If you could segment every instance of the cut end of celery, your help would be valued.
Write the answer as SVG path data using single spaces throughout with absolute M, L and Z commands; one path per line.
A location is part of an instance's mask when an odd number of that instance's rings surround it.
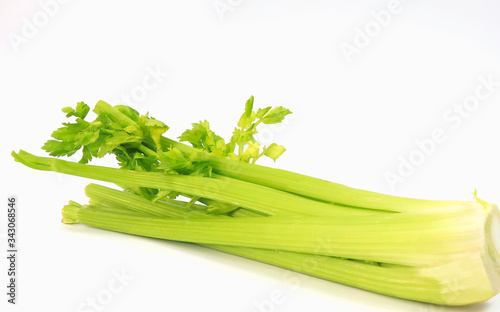
M 453 306 L 467 305 L 485 301 L 497 295 L 500 291 L 500 213 L 498 207 L 492 204 L 484 205 L 482 202 L 479 208 L 482 212 L 483 223 L 481 227 L 482 239 L 478 242 L 481 246 L 475 251 L 471 251 L 465 248 L 460 258 L 434 266 L 423 268 L 420 269 L 420 274 L 435 282 L 436 292 L 426 295 L 426 292 L 418 293 L 419 298 L 414 297 L 410 299 L 442 305 Z
M 79 223 L 78 221 L 77 214 L 77 210 L 82 208 L 82 206 L 76 202 L 70 201 L 70 203 L 69 204 L 64 206 L 62 210 L 62 214 L 63 218 L 62 218 L 61 222 L 65 224 L 74 224 Z
M 496 256 L 500 255 L 500 213 L 498 209 L 497 205 L 492 205 L 491 224 L 490 222 L 489 235 L 487 236 L 487 240 L 489 240 L 491 244 L 492 250 Z
M 492 290 L 496 296 L 500 291 L 500 212 L 497 205 L 491 205 L 489 215 L 486 220 L 485 229 L 485 241 L 486 241 L 483 259 L 486 271 L 488 275 Z
M 459 285 L 449 285 L 449 292 L 447 297 L 452 300 L 448 305 L 463 305 L 476 303 L 485 301 L 500 293 L 500 213 L 497 205 L 491 204 L 484 205 L 485 202 L 481 204 L 485 207 L 484 242 L 484 248 L 480 258 L 474 266 L 475 261 L 472 258 L 468 260 L 469 266 L 465 264 L 461 266 L 461 269 L 470 271 L 463 275 L 468 277 L 461 281 L 466 281 L 466 283 Z M 462 288 L 464 285 L 469 287 Z

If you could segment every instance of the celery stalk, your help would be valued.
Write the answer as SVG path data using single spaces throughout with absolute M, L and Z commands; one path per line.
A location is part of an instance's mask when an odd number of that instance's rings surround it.
M 381 211 L 364 209 L 354 209 L 346 206 L 330 203 L 319 202 L 296 195 L 247 182 L 228 178 L 222 179 L 217 179 L 193 176 L 175 175 L 169 175 L 153 172 L 143 172 L 80 164 L 52 158 L 35 156 L 21 150 L 17 153 L 12 153 L 13 158 L 31 168 L 62 173 L 124 185 L 153 188 L 174 191 L 234 204 L 256 212 L 272 215 L 279 213 L 284 214 L 317 215 L 331 216 L 354 215 L 358 216 L 384 212 Z
M 53 156 L 69 156 L 82 149 L 81 164 L 110 153 L 116 156 L 121 169 L 86 165 L 32 155 L 23 151 L 12 154 L 16 160 L 31 168 L 68 174 L 111 182 L 137 194 L 133 195 L 96 186 L 86 187 L 91 202 L 86 207 L 73 202 L 63 208 L 63 222 L 84 224 L 109 230 L 143 236 L 197 243 L 205 246 L 349 285 L 402 298 L 447 305 L 462 305 L 486 300 L 500 291 L 500 258 L 499 254 L 500 214 L 497 207 L 476 198 L 476 202 L 422 200 L 398 197 L 360 190 L 287 171 L 254 165 L 255 161 L 263 155 L 276 160 L 286 149 L 274 143 L 261 149 L 254 139 L 258 123 L 279 123 L 290 111 L 282 107 L 253 110 L 253 96 L 245 104 L 245 110 L 228 143 L 213 132 L 206 121 L 193 124 L 193 128 L 184 132 L 179 139 L 191 143 L 191 147 L 161 136 L 169 127 L 162 122 L 125 106 L 112 106 L 100 100 L 94 110 L 99 116 L 93 121 L 84 120 L 90 108 L 81 101 L 75 109 L 68 107 L 63 109 L 67 117 L 76 116 L 76 123 L 66 123 L 54 132 L 43 148 Z M 177 194 L 193 197 L 188 203 L 167 198 Z
M 101 211 L 90 206 L 84 210 L 70 207 L 63 211 L 64 217 L 87 225 L 130 234 L 188 242 L 268 249 L 274 249 L 403 265 L 433 265 L 463 258 L 469 254 L 478 254 L 483 247 L 485 216 L 481 203 L 477 205 L 412 213 L 363 216 L 363 218 L 348 216 L 332 218 L 314 217 L 223 218 L 191 219 L 174 220 L 162 218 L 123 216 Z
M 174 147 L 189 155 L 196 153 L 201 153 L 206 159 L 210 161 L 215 172 L 225 176 L 266 186 L 315 199 L 323 201 L 362 208 L 371 209 L 400 212 L 412 211 L 450 206 L 458 204 L 458 201 L 433 200 L 427 200 L 399 197 L 353 188 L 340 184 L 285 170 L 253 164 L 238 162 L 201 151 L 176 141 L 163 137 L 161 141 L 165 148 Z
M 432 265 L 428 264 L 415 266 L 398 266 L 386 263 L 380 265 L 321 255 L 290 252 L 281 250 L 273 250 L 220 245 L 205 245 L 211 248 L 289 269 L 332 281 L 388 295 L 419 301 L 448 305 L 462 305 L 486 300 L 499 292 L 500 257 L 499 252 L 500 248 L 497 240 L 500 223 L 500 218 L 497 207 L 493 205 L 487 205 L 482 208 L 478 206 L 473 208 L 473 214 L 482 214 L 484 218 L 484 228 L 483 245 L 476 253 L 466 252 L 464 256 L 451 261 L 443 262 L 439 261 Z M 85 189 L 91 200 L 113 202 L 117 198 L 122 209 L 138 212 L 138 216 L 146 216 L 152 213 L 159 214 L 164 217 L 189 218 L 189 210 L 171 204 L 149 203 L 145 206 L 144 199 L 136 195 L 130 194 L 100 186 L 91 184 Z

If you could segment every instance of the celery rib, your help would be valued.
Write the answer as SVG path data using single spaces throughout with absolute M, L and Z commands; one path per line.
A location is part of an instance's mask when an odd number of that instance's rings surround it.
M 470 212 L 465 210 L 456 211 L 450 218 L 448 211 L 433 212 L 434 217 L 439 221 L 428 223 L 427 218 L 419 219 L 419 214 L 396 214 L 364 217 L 361 223 L 356 222 L 357 217 L 346 217 L 331 219 L 314 217 L 226 218 L 186 219 L 172 219 L 118 215 L 90 207 L 85 209 L 79 209 L 75 213 L 78 222 L 92 226 L 130 234 L 204 244 L 213 244 L 268 249 L 274 249 L 379 262 L 386 262 L 404 265 L 431 265 L 463 257 L 465 249 L 468 253 L 477 253 L 481 245 L 481 228 Z M 439 218 L 447 218 L 447 224 L 440 222 Z
M 284 251 L 217 245 L 205 245 L 205 246 L 225 252 L 274 265 L 321 278 L 364 289 L 388 295 L 414 300 L 438 304 L 453 305 L 462 305 L 485 300 L 498 293 L 498 284 L 495 285 L 495 277 L 490 279 L 480 258 L 452 262 L 430 267 L 389 267 L 381 266 L 333 257 Z M 143 210 L 142 216 L 148 215 L 151 209 L 143 205 L 143 199 L 138 196 L 96 185 L 88 185 L 87 194 L 97 202 L 109 195 L 124 194 L 122 209 L 131 209 L 138 213 Z M 176 218 L 189 213 L 187 209 L 168 204 L 151 203 L 151 205 L 163 207 L 152 211 L 160 211 L 163 216 Z M 132 201 L 133 197 L 140 198 L 140 201 Z M 498 267 L 498 256 L 494 262 Z M 97 193 L 101 196 L 95 197 Z M 494 216 L 498 219 L 498 215 Z
M 399 197 L 353 188 L 340 184 L 285 170 L 240 162 L 220 157 L 194 148 L 167 138 L 162 137 L 161 142 L 165 148 L 175 147 L 188 155 L 196 153 L 202 153 L 206 159 L 211 162 L 214 172 L 229 177 L 266 186 L 326 202 L 334 203 L 361 208 L 379 210 L 399 212 L 416 211 L 424 209 L 439 208 L 461 203 L 457 201 L 433 200 L 427 200 Z
M 229 181 L 195 176 L 173 175 L 151 172 L 143 172 L 74 163 L 58 159 L 36 156 L 20 150 L 19 153 L 12 153 L 15 159 L 32 168 L 42 170 L 46 170 L 125 185 L 170 190 L 216 200 L 233 204 L 261 213 L 272 215 L 278 214 L 282 215 L 287 214 L 336 216 L 351 215 L 359 216 L 382 212 L 374 210 L 358 209 L 349 208 L 341 205 L 312 201 L 300 196 L 244 181 L 234 180 Z

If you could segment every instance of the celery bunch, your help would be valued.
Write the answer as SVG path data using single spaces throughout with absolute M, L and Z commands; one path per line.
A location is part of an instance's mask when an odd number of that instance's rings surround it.
M 261 157 L 266 156 L 276 160 L 286 149 L 274 143 L 261 148 L 254 138 L 259 124 L 280 123 L 291 111 L 281 107 L 254 110 L 251 96 L 229 142 L 212 132 L 207 121 L 196 123 L 179 137 L 180 142 L 164 137 L 168 127 L 164 123 L 125 106 L 111 106 L 100 100 L 94 110 L 98 117 L 93 121 L 84 120 L 91 108 L 81 102 L 74 108 L 63 108 L 68 117 L 75 116 L 75 123 L 66 123 L 52 134 L 54 140 L 50 140 L 42 147 L 53 156 L 69 156 L 82 149 L 83 156 L 79 164 L 50 157 L 38 157 L 23 151 L 12 154 L 16 160 L 31 168 L 68 174 L 115 183 L 122 191 L 94 184 L 87 185 L 88 206 L 72 202 L 63 208 L 63 222 L 68 224 L 79 223 L 94 227 L 143 236 L 196 243 L 215 249 L 352 286 L 392 296 L 425 302 L 447 305 L 463 305 L 487 300 L 500 292 L 500 214 L 497 207 L 475 197 L 476 201 L 433 201 L 396 197 L 352 188 L 287 171 L 261 166 L 254 163 Z M 107 154 L 114 154 L 121 168 L 109 168 L 86 164 L 94 157 L 102 157 Z

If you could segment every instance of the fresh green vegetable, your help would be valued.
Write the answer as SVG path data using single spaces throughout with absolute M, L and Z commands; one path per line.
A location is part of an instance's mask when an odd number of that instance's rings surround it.
M 193 124 L 193 128 L 184 132 L 178 139 L 189 142 L 191 146 L 163 137 L 169 126 L 147 115 L 141 115 L 127 106 L 111 106 L 101 101 L 94 108 L 97 118 L 93 121 L 85 121 L 90 108 L 82 102 L 76 108 L 63 108 L 68 117 L 76 117 L 75 123 L 65 123 L 43 147 L 52 156 L 68 156 L 82 149 L 83 156 L 79 163 L 32 155 L 23 151 L 12 154 L 16 160 L 31 168 L 68 174 L 115 183 L 122 191 L 91 184 L 86 189 L 90 205 L 82 205 L 72 202 L 63 208 L 63 223 L 80 223 L 100 228 L 137 235 L 197 243 L 223 251 L 353 286 L 401 298 L 448 305 L 462 305 L 486 300 L 500 292 L 500 214 L 497 207 L 477 198 L 475 202 L 421 200 L 397 197 L 355 189 L 287 171 L 256 165 L 256 161 L 263 155 L 276 160 L 286 149 L 274 143 L 261 148 L 254 138 L 259 124 L 279 123 L 291 112 L 282 107 L 253 110 L 253 96 L 245 104 L 245 110 L 228 142 L 213 132 L 206 121 Z M 93 157 L 102 157 L 107 154 L 115 154 L 121 169 L 86 165 Z M 187 197 L 186 201 L 179 199 L 179 195 Z
M 62 212 L 65 219 L 105 229 L 143 236 L 206 244 L 212 244 L 281 250 L 403 265 L 417 265 L 428 266 L 463 258 L 468 254 L 478 255 L 485 248 L 484 235 L 484 228 L 489 211 L 483 212 L 481 204 L 445 209 L 438 209 L 424 212 L 365 216 L 361 219 L 357 216 L 348 216 L 332 218 L 316 217 L 299 217 L 233 218 L 186 219 L 176 220 L 148 217 L 123 216 L 109 212 L 103 212 L 91 206 L 86 209 L 68 207 Z
M 14 159 L 34 169 L 47 170 L 129 186 L 133 189 L 144 187 L 157 190 L 166 190 L 198 197 L 203 197 L 245 208 L 252 211 L 266 215 L 273 215 L 280 213 L 284 215 L 292 213 L 303 215 L 321 215 L 330 216 L 353 215 L 364 215 L 376 213 L 381 213 L 380 211 L 364 209 L 354 209 L 346 206 L 310 200 L 300 196 L 251 183 L 234 179 L 216 176 L 212 178 L 198 176 L 137 171 L 80 164 L 52 158 L 35 156 L 21 150 L 18 154 L 13 153 Z
M 477 301 L 477 298 L 492 296 L 492 289 L 498 289 L 498 269 L 493 268 L 491 263 L 477 259 L 462 259 L 463 261 L 444 262 L 431 266 L 405 266 L 383 263 L 354 261 L 349 259 L 283 251 L 216 245 L 205 246 L 237 255 L 291 269 L 300 272 L 357 287 L 389 295 L 420 301 L 454 305 L 465 304 Z M 164 218 L 173 218 L 177 220 L 193 218 L 192 211 L 186 209 L 179 201 L 175 200 L 165 203 L 152 203 L 139 196 L 97 185 L 91 184 L 86 187 L 86 193 L 91 203 L 103 206 L 109 205 L 118 206 L 125 211 L 134 211 L 138 216 L 147 217 L 152 215 Z M 497 210 L 483 202 L 485 215 L 490 214 L 491 221 L 486 221 L 485 229 L 492 234 L 487 239 L 487 245 L 494 245 L 493 239 L 498 236 L 494 223 L 498 219 Z M 204 215 L 197 210 L 195 219 L 204 218 L 215 218 L 211 215 Z M 320 250 L 325 248 L 325 241 L 317 245 Z M 498 259 L 493 253 L 490 257 Z
M 186 131 L 180 136 L 180 140 L 190 142 L 194 147 L 160 136 L 169 129 L 165 124 L 155 120 L 147 115 L 141 116 L 134 110 L 125 106 L 112 106 L 100 100 L 93 111 L 99 115 L 94 122 L 83 121 L 89 110 L 84 104 L 76 108 L 76 123 L 67 123 L 51 135 L 57 140 L 50 140 L 42 147 L 53 156 L 70 156 L 80 149 L 84 152 L 80 163 L 86 163 L 94 157 L 102 157 L 108 153 L 116 155 L 118 162 L 123 169 L 147 171 L 159 171 L 184 174 L 211 176 L 212 172 L 237 179 L 266 186 L 315 199 L 321 201 L 363 208 L 402 212 L 448 206 L 450 201 L 436 201 L 402 198 L 352 188 L 342 185 L 292 172 L 248 163 L 249 159 L 242 150 L 247 145 L 256 146 L 254 136 L 260 120 L 265 120 L 266 112 L 273 117 L 262 123 L 270 124 L 281 122 L 290 111 L 281 107 L 260 109 L 256 112 L 251 113 L 250 125 L 248 129 L 236 127 L 230 142 L 226 144 L 222 138 L 211 131 L 207 121 L 193 124 L 193 129 Z M 247 102 L 245 112 L 240 119 L 240 123 L 253 107 L 253 96 Z M 284 151 L 283 147 L 273 143 L 280 151 Z M 258 157 L 262 153 L 246 152 Z M 272 154 L 274 161 L 281 154 Z M 234 154 L 237 144 L 239 155 Z M 236 159 L 246 161 L 230 161 Z

